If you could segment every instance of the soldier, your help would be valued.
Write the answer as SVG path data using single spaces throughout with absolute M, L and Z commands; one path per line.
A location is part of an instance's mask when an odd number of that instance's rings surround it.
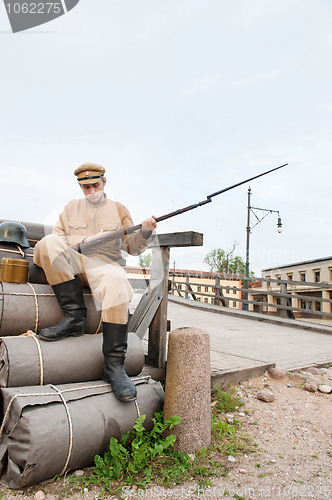
M 103 348 L 104 360 L 104 377 L 111 385 L 115 396 L 124 402 L 136 399 L 136 387 L 124 371 L 124 361 L 127 348 L 128 326 L 128 306 L 133 295 L 133 291 L 121 266 L 121 248 L 132 255 L 140 255 L 148 246 L 157 221 L 152 217 L 143 221 L 141 230 L 111 242 L 104 243 L 89 251 L 87 255 L 82 255 L 72 248 L 106 231 L 114 231 L 132 226 L 133 222 L 129 212 L 125 206 L 107 198 L 104 189 L 106 182 L 104 167 L 93 163 L 86 163 L 78 167 L 74 172 L 85 197 L 71 201 L 65 206 L 51 234 L 46 236 L 36 244 L 34 251 L 34 262 L 44 270 L 48 282 L 52 287 L 59 304 L 65 315 L 57 325 L 41 330 L 39 338 L 48 341 L 56 341 L 69 336 L 79 336 L 84 334 L 86 322 L 86 309 L 83 296 L 82 285 L 90 287 L 94 297 L 102 311 Z

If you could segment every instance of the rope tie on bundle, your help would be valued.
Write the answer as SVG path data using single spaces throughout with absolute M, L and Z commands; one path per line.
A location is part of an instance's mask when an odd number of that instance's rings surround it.
M 17 246 L 18 250 L 21 255 L 21 256 L 25 257 L 25 253 L 18 244 Z
M 11 253 L 19 254 L 24 257 L 33 257 L 33 254 L 24 254 L 24 253 L 21 248 L 17 245 L 17 249 L 19 250 L 15 250 L 7 248 L 0 248 L 1 253 L 2 252 Z
M 28 331 L 19 336 L 20 337 L 28 337 L 33 338 L 36 344 L 38 352 L 40 371 L 40 386 L 44 385 L 44 367 L 42 353 L 40 345 L 40 343 L 36 334 L 36 333 L 31 330 L 28 330 Z
M 50 387 L 54 389 L 58 394 L 65 408 L 66 413 L 69 427 L 69 446 L 66 460 L 63 468 L 60 474 L 61 475 L 62 475 L 66 472 L 67 468 L 71 455 L 72 451 L 73 437 L 73 427 L 70 413 L 69 408 L 66 401 L 61 392 L 57 387 L 51 384 L 50 383 Z
M 37 294 L 31 283 L 28 282 L 27 284 L 29 285 L 32 290 L 35 302 L 35 330 L 36 334 L 38 332 L 39 316 L 39 310 L 38 299 Z

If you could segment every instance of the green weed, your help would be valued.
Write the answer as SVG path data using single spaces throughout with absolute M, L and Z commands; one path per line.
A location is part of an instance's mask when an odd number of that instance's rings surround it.
M 236 389 L 231 388 L 226 391 L 222 390 L 216 386 L 214 386 L 214 390 L 215 394 L 214 399 L 216 399 L 217 403 L 215 407 L 217 409 L 221 412 L 225 412 L 225 413 L 234 411 L 238 407 L 243 405 L 240 399 L 234 394 Z
M 215 398 L 216 402 L 213 407 L 211 418 L 212 440 L 212 447 L 216 450 L 223 454 L 236 456 L 238 452 L 245 452 L 247 453 L 255 451 L 248 447 L 251 440 L 244 435 L 241 430 L 241 425 L 239 421 L 234 418 L 234 419 L 231 423 L 226 420 L 225 413 L 233 412 L 240 406 L 243 404 L 235 394 L 235 389 L 233 388 L 223 392 L 221 389 L 215 388 Z
M 259 474 L 258 473 L 258 478 L 263 478 L 268 476 L 273 475 L 273 472 L 272 472 L 266 471 L 268 472 L 263 472 Z
M 150 432 L 145 429 L 143 425 L 145 418 L 144 414 L 136 420 L 132 433 L 126 432 L 119 441 L 113 436 L 110 440 L 109 448 L 102 458 L 98 454 L 95 458 L 95 467 L 89 476 L 77 477 L 71 476 L 69 483 L 69 488 L 81 490 L 85 487 L 96 485 L 101 486 L 104 492 L 120 495 L 122 488 L 135 485 L 144 489 L 151 482 L 165 487 L 172 486 L 194 478 L 197 484 L 210 485 L 210 477 L 219 473 L 224 474 L 225 468 L 220 464 L 214 463 L 206 449 L 202 450 L 195 455 L 191 455 L 177 451 L 173 448 L 176 438 L 173 434 L 165 436 L 166 429 L 171 429 L 180 423 L 180 417 L 172 417 L 163 423 L 163 413 L 156 413 L 153 419 L 153 428 Z
M 155 413 L 153 420 L 153 427 L 149 432 L 144 428 L 145 415 L 140 416 L 136 421 L 132 431 L 125 433 L 119 441 L 113 437 L 110 440 L 109 448 L 104 455 L 95 457 L 95 467 L 83 476 L 72 475 L 67 478 L 66 485 L 68 493 L 74 490 L 82 492 L 84 488 L 91 489 L 94 485 L 102 489 L 100 498 L 106 497 L 110 494 L 121 496 L 124 490 L 130 487 L 146 488 L 151 483 L 166 487 L 170 487 L 193 479 L 197 484 L 206 486 L 211 485 L 211 477 L 218 475 L 227 475 L 227 467 L 222 463 L 227 461 L 227 455 L 236 455 L 240 452 L 253 452 L 252 443 L 241 431 L 241 424 L 235 419 L 229 424 L 224 414 L 236 410 L 241 404 L 233 389 L 224 392 L 217 388 L 213 398 L 217 402 L 213 407 L 211 415 L 211 443 L 210 447 L 190 455 L 186 453 L 178 452 L 174 447 L 176 436 L 170 433 L 171 429 L 180 423 L 180 417 L 173 417 L 163 422 L 163 412 Z

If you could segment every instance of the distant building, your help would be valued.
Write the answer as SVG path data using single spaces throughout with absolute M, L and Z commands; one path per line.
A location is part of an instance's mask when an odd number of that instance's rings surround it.
M 223 305 L 232 308 L 241 309 L 241 281 L 242 275 L 234 275 L 222 273 L 207 272 L 203 271 L 172 269 L 170 272 L 170 278 L 172 286 L 171 293 L 182 297 L 199 301 L 211 304 Z
M 310 260 L 282 266 L 262 270 L 262 276 L 265 278 L 272 278 L 284 280 L 289 280 L 306 282 L 325 283 L 332 283 L 332 256 L 325 258 Z
M 185 298 L 212 304 L 223 305 L 232 308 L 241 309 L 241 299 L 242 275 L 237 275 L 191 270 L 169 269 L 170 292 L 171 294 Z M 150 279 L 151 269 L 131 266 L 127 266 L 125 269 L 129 279 L 134 279 L 137 283 L 141 280 L 143 286 L 145 281 Z
M 277 314 L 279 308 L 273 306 L 283 304 L 294 309 L 294 316 L 308 317 L 312 316 L 313 312 L 317 313 L 321 312 L 332 313 L 332 304 L 329 302 L 324 302 L 324 299 L 331 299 L 332 292 L 331 291 L 332 277 L 332 256 L 319 259 L 309 260 L 282 266 L 265 269 L 262 272 L 262 283 L 261 288 L 256 288 L 250 291 L 250 300 L 256 301 L 256 304 L 251 304 L 250 309 L 259 312 L 264 312 L 270 314 Z M 287 293 L 290 297 L 281 297 L 280 293 Z M 289 317 L 292 310 L 289 309 Z

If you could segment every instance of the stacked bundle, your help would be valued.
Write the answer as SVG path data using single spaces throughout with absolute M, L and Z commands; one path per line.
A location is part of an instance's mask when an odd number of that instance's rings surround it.
M 137 400 L 124 402 L 115 397 L 109 384 L 101 380 L 103 372 L 102 335 L 93 335 L 100 330 L 100 313 L 96 310 L 92 294 L 86 289 L 84 296 L 87 313 L 87 334 L 80 337 L 69 337 L 59 342 L 40 342 L 34 333 L 61 320 L 62 313 L 51 286 L 44 284 L 42 276 L 41 282 L 21 284 L 0 282 L 0 385 L 1 403 L 0 414 L 2 424 L 0 430 L 0 474 L 4 476 L 3 481 L 9 488 L 21 488 L 69 471 L 93 465 L 95 454 L 102 455 L 108 448 L 111 437 L 120 438 L 122 434 L 132 429 L 135 421 L 140 414 L 146 415 L 145 426 L 152 429 L 152 416 L 163 407 L 164 394 L 161 385 L 147 377 L 139 377 L 144 365 L 144 353 L 141 341 L 135 333 L 129 333 L 125 369 L 136 385 Z M 34 265 L 30 256 L 30 276 Z M 0 253 L 7 251 L 11 248 L 1 248 Z M 33 225 L 34 230 L 39 229 L 37 225 Z
M 11 488 L 21 488 L 64 473 L 69 470 L 74 470 L 93 465 L 95 454 L 101 455 L 107 450 L 112 436 L 118 439 L 126 432 L 132 429 L 135 421 L 140 414 L 146 415 L 145 423 L 148 429 L 152 427 L 153 414 L 161 409 L 163 404 L 163 392 L 160 383 L 151 380 L 147 377 L 133 379 L 137 389 L 137 400 L 129 402 L 121 402 L 112 393 L 110 385 L 100 381 L 75 384 L 19 387 L 1 389 L 3 408 L 3 421 L 1 429 L 0 454 L 0 473 L 5 474 L 4 483 Z

